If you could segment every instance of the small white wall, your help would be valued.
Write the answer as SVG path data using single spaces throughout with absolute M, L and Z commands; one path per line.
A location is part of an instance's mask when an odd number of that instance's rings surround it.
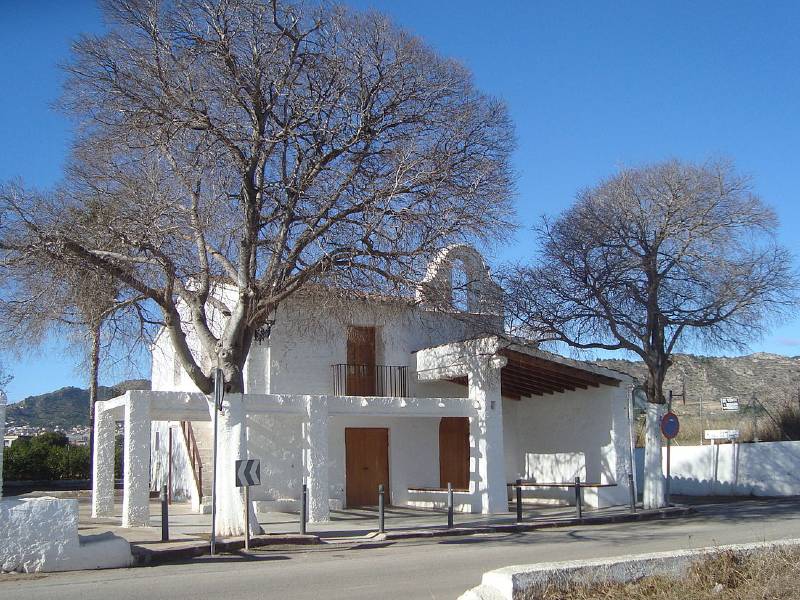
M 40 498 L 11 499 L 0 501 L 0 572 L 44 572 L 125 567 L 132 565 L 132 557 L 129 543 L 124 539 L 110 534 L 99 539 L 91 536 L 82 539 L 78 534 L 78 501 L 44 497 Z
M 589 483 L 616 483 L 617 487 L 584 490 L 584 500 L 588 506 L 603 506 L 627 503 L 627 454 L 625 450 L 628 438 L 626 422 L 626 392 L 623 387 L 602 386 L 544 396 L 524 397 L 518 401 L 504 398 L 503 403 L 506 446 L 506 464 L 508 483 L 518 478 L 552 483 L 573 481 L 576 476 Z M 531 488 L 522 493 L 525 498 L 563 503 L 574 503 L 574 491 L 569 489 Z
M 671 474 L 670 493 L 688 495 L 764 496 L 787 496 L 800 495 L 800 472 L 797 467 L 800 463 L 800 441 L 790 442 L 772 442 L 691 446 L 671 446 Z M 666 475 L 666 451 L 664 451 L 663 470 Z

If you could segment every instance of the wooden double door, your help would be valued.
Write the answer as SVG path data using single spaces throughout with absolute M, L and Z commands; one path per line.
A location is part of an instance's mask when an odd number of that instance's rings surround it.
M 384 498 L 386 505 L 390 504 L 389 481 L 389 430 L 385 428 L 345 428 L 345 438 L 346 466 L 345 470 L 346 484 L 346 502 L 348 507 L 365 506 L 373 506 L 378 504 L 378 485 L 383 484 L 385 493 Z

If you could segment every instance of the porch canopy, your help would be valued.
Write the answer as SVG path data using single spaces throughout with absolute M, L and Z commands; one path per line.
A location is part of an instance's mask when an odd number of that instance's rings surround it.
M 501 392 L 504 397 L 516 400 L 526 397 L 549 395 L 604 385 L 617 387 L 621 383 L 630 379 L 626 374 L 585 362 L 574 360 L 538 349 L 533 343 L 491 335 L 434 346 L 418 352 L 418 369 L 421 379 L 440 379 L 441 369 L 452 368 L 468 356 L 482 356 L 502 362 L 501 373 Z M 467 375 L 455 375 L 441 378 L 464 385 L 468 384 Z

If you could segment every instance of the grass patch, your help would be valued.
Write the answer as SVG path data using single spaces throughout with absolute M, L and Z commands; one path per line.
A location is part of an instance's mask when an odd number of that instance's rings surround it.
M 529 600 L 537 599 L 548 600 L 784 600 L 800 598 L 800 550 L 775 549 L 751 555 L 739 555 L 729 551 L 714 555 L 693 565 L 685 577 L 680 579 L 662 576 L 647 577 L 627 584 L 602 584 L 589 586 L 577 585 L 549 588 L 540 596 L 528 596 Z

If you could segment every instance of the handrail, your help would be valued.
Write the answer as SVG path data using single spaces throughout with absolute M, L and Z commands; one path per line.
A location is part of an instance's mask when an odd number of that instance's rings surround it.
M 190 421 L 181 421 L 180 423 L 189 457 L 191 467 L 198 494 L 199 501 L 202 503 L 203 498 L 202 477 L 202 461 L 192 426 Z

